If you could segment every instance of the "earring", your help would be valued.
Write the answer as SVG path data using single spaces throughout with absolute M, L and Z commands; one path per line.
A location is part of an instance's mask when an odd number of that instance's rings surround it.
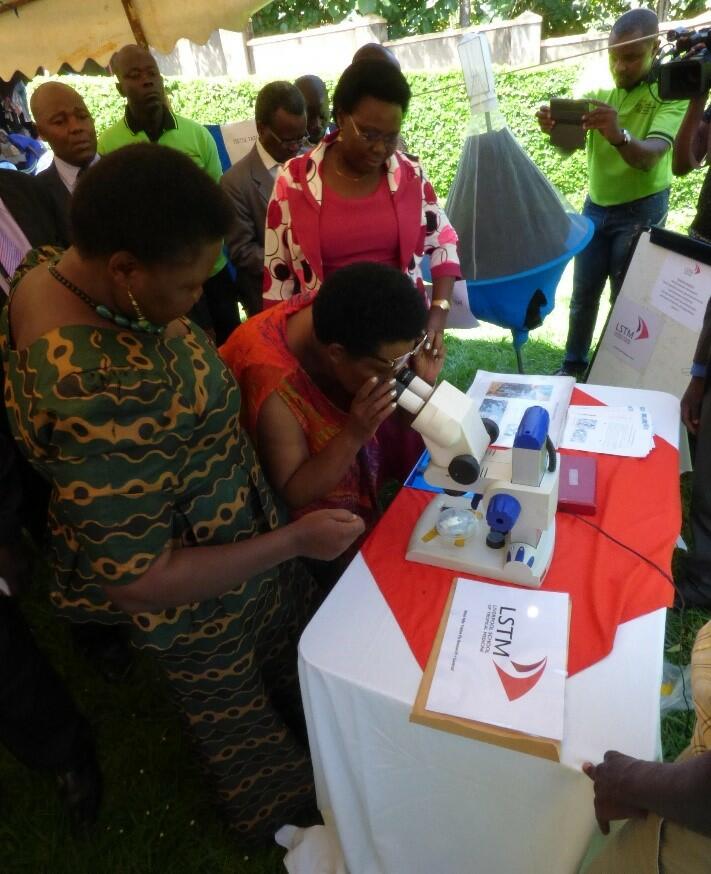
M 127 295 L 131 304 L 138 321 L 145 320 L 145 318 L 136 300 L 129 285 L 126 288 Z

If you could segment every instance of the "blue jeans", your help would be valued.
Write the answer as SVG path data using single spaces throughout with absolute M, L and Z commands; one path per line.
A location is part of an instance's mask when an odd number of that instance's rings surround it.
M 595 228 L 591 241 L 575 259 L 572 296 L 570 308 L 569 327 L 565 355 L 566 364 L 584 365 L 587 360 L 596 322 L 600 300 L 606 282 L 609 276 L 611 288 L 611 301 L 615 300 L 620 289 L 632 246 L 642 229 L 656 225 L 663 226 L 668 213 L 669 189 L 647 197 L 615 206 L 603 207 L 595 204 L 587 197 L 581 213 L 593 221 Z

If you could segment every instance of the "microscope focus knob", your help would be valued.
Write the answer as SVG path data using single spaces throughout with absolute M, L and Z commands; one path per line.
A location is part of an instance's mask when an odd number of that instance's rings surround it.
M 482 417 L 482 422 L 489 436 L 490 440 L 492 444 L 496 442 L 498 438 L 500 433 L 498 424 L 491 419 L 486 417 Z
M 486 513 L 486 521 L 492 530 L 503 534 L 508 532 L 513 528 L 517 521 L 521 511 L 521 504 L 514 496 L 504 493 L 498 493 L 492 497 L 488 505 Z
M 448 468 L 448 472 L 452 479 L 458 484 L 467 485 L 473 484 L 479 478 L 480 466 L 476 459 L 472 455 L 465 454 L 454 457 L 450 462 Z

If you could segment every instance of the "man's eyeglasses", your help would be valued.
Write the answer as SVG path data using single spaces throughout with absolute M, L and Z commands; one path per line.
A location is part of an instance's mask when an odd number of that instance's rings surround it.
M 308 138 L 308 136 L 305 132 L 301 137 L 288 139 L 283 139 L 276 134 L 268 125 L 267 128 L 276 141 L 282 146 L 289 149 L 294 148 L 298 149 L 305 145 L 311 145 Z
M 427 340 L 427 334 L 423 333 L 419 340 L 415 344 L 413 349 L 394 359 L 388 359 L 377 356 L 372 356 L 378 361 L 390 367 L 393 372 L 397 373 L 406 367 L 411 357 L 417 356 L 422 350 Z
M 383 134 L 376 131 L 361 131 L 352 116 L 348 116 L 356 134 L 361 140 L 369 145 L 374 145 L 380 141 L 388 149 L 396 149 L 400 138 L 400 133 Z

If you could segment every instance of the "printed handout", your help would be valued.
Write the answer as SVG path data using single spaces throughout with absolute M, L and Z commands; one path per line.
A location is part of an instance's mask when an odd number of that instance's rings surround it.
M 524 413 L 531 406 L 540 406 L 546 409 L 550 416 L 549 434 L 555 446 L 559 445 L 575 381 L 572 377 L 558 376 L 541 376 L 513 374 L 502 374 L 479 371 L 469 391 L 470 396 L 479 401 L 479 415 L 495 422 L 499 429 L 499 436 L 495 442 L 497 447 L 511 447 Z
M 645 457 L 654 448 L 653 427 L 649 411 L 641 406 L 612 407 L 604 406 L 573 406 L 569 408 L 561 445 L 562 448 L 629 457 Z

